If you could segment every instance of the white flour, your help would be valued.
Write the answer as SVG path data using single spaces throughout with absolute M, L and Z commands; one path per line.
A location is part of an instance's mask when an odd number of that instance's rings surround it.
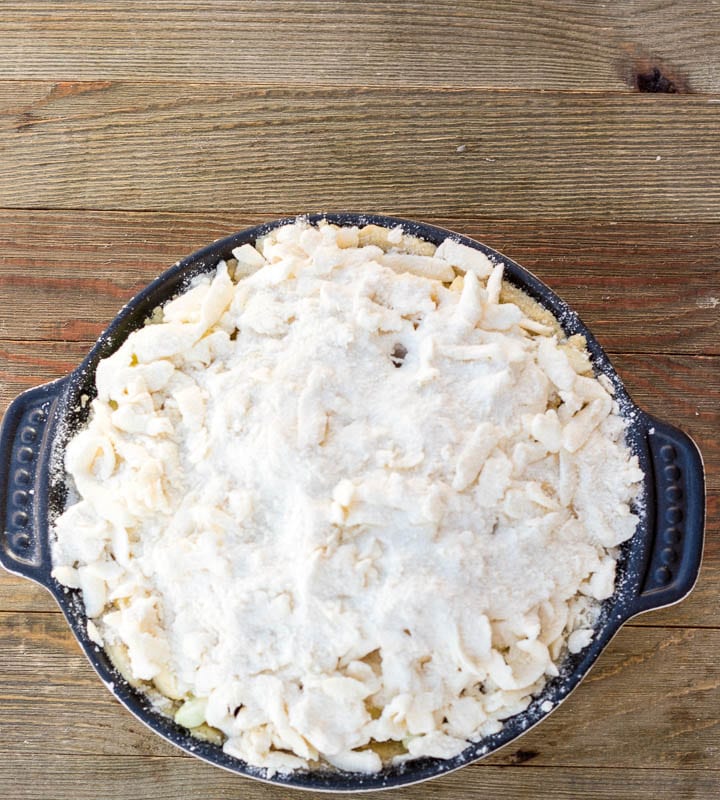
M 164 308 L 163 320 L 132 334 L 118 351 L 99 365 L 90 424 L 68 444 L 66 464 L 82 499 L 58 518 L 54 573 L 63 584 L 81 587 L 93 632 L 134 680 L 151 681 L 178 704 L 177 721 L 191 728 L 207 723 L 223 732 L 226 752 L 273 771 L 287 771 L 323 760 L 343 769 L 373 772 L 383 764 L 372 743 L 397 741 L 396 758 L 455 756 L 472 739 L 500 730 L 502 720 L 524 709 L 556 666 L 568 642 L 572 652 L 589 644 L 597 602 L 614 591 L 615 546 L 633 534 L 637 520 L 629 509 L 642 475 L 623 443 L 624 426 L 610 393 L 592 374 L 585 354 L 537 316 L 528 302 L 508 303 L 501 273 L 483 254 L 448 240 L 437 250 L 395 230 L 315 228 L 299 223 L 275 231 L 258 246 L 240 248 L 233 282 L 224 263 Z

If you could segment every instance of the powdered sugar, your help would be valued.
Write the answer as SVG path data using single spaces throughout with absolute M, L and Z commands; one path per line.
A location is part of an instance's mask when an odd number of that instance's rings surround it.
M 623 443 L 624 427 L 607 387 L 593 378 L 585 355 L 532 317 L 532 308 L 503 301 L 500 269 L 454 242 L 435 253 L 394 233 L 299 225 L 277 229 L 255 249 L 240 248 L 233 282 L 224 264 L 164 308 L 163 322 L 139 331 L 97 369 L 98 392 L 89 426 L 68 445 L 67 466 L 83 499 L 57 520 L 56 578 L 81 585 L 97 631 L 118 653 L 127 648 L 127 670 L 178 701 L 180 724 L 207 722 L 225 734 L 225 751 L 271 770 L 287 770 L 323 759 L 344 769 L 375 772 L 382 762 L 368 742 L 398 741 L 397 758 L 456 755 L 471 740 L 496 731 L 553 675 L 569 634 L 578 650 L 588 643 L 598 603 L 614 589 L 614 546 L 632 535 L 637 518 L 628 510 L 641 476 Z

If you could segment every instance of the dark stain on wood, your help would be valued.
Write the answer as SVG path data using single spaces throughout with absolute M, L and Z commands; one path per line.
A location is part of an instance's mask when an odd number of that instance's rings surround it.
M 658 66 L 654 66 L 645 72 L 638 71 L 635 76 L 636 87 L 639 92 L 654 93 L 667 93 L 674 94 L 678 92 L 677 86 L 673 80 L 665 75 Z
M 19 115 L 15 129 L 18 133 L 22 132 L 31 127 L 38 121 L 37 119 L 31 111 L 24 111 Z
M 627 54 L 621 65 L 621 72 L 624 79 L 631 88 L 640 93 L 667 94 L 687 94 L 692 92 L 689 81 L 678 69 L 663 59 L 648 54 L 633 45 L 626 45 L 624 49 Z
M 528 750 L 520 749 L 513 753 L 510 758 L 511 765 L 519 765 L 530 761 L 534 759 L 539 755 L 539 751 L 527 749 Z

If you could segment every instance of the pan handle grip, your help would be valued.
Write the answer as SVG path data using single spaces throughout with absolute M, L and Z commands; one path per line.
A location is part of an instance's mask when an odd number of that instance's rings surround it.
M 690 437 L 678 429 L 647 415 L 647 441 L 651 459 L 655 500 L 655 518 L 648 521 L 651 540 L 649 559 L 639 595 L 632 605 L 631 615 L 673 604 L 683 599 L 692 589 L 698 578 L 703 551 L 705 511 L 705 485 L 703 463 L 698 447 Z
M 28 390 L 14 399 L 5 413 L 0 430 L 0 521 L 4 527 L 0 530 L 0 563 L 9 571 L 32 579 L 44 585 L 48 586 L 51 563 L 47 530 L 47 490 L 48 474 L 47 463 L 50 453 L 50 441 L 48 435 L 58 401 L 65 387 L 66 379 L 60 380 Z

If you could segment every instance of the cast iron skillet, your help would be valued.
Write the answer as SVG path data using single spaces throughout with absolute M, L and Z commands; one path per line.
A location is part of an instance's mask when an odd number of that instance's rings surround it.
M 117 699 L 143 723 L 180 748 L 227 770 L 285 786 L 326 791 L 359 791 L 387 788 L 413 783 L 444 774 L 492 753 L 536 724 L 576 687 L 622 624 L 636 614 L 678 602 L 690 592 L 698 576 L 702 556 L 704 517 L 704 476 L 701 456 L 694 442 L 683 432 L 648 415 L 633 404 L 605 353 L 583 323 L 548 287 L 513 261 L 477 242 L 434 226 L 381 216 L 341 213 L 309 216 L 310 223 L 324 219 L 342 225 L 376 224 L 387 228 L 400 224 L 405 232 L 438 244 L 449 235 L 505 264 L 505 278 L 525 290 L 558 318 L 567 334 L 583 333 L 596 370 L 610 378 L 628 427 L 628 441 L 645 474 L 644 495 L 638 528 L 633 538 L 621 547 L 616 594 L 604 603 L 594 640 L 578 654 L 568 656 L 559 677 L 551 680 L 526 711 L 508 720 L 501 731 L 474 744 L 452 760 L 425 758 L 369 776 L 331 771 L 318 771 L 268 777 L 263 771 L 225 754 L 219 746 L 192 738 L 185 730 L 154 710 L 146 698 L 119 675 L 103 651 L 88 639 L 81 593 L 65 589 L 51 577 L 49 531 L 52 519 L 64 507 L 67 491 L 61 465 L 65 444 L 74 430 L 86 420 L 89 408 L 82 396 L 94 397 L 94 374 L 99 360 L 111 354 L 133 330 L 141 326 L 153 309 L 182 291 L 194 275 L 213 269 L 220 259 L 229 258 L 233 248 L 250 241 L 293 219 L 277 220 L 222 239 L 175 264 L 129 302 L 100 337 L 81 365 L 66 377 L 22 393 L 9 406 L 0 429 L 0 520 L 5 520 L 0 540 L 0 562 L 8 570 L 36 581 L 53 594 L 92 666 Z

